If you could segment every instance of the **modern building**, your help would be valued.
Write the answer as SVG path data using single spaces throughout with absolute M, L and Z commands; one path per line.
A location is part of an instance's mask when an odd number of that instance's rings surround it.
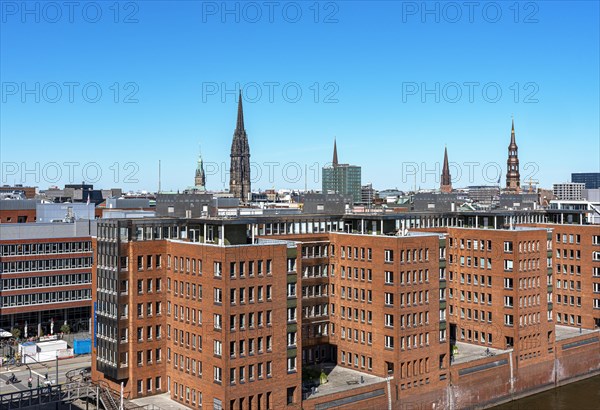
M 189 407 L 274 409 L 375 408 L 398 408 L 407 403 L 430 403 L 437 408 L 466 407 L 475 403 L 489 403 L 542 386 L 549 380 L 563 380 L 600 370 L 598 359 L 600 311 L 596 289 L 600 284 L 600 238 L 595 227 L 583 225 L 583 213 L 575 211 L 526 210 L 409 212 L 398 214 L 302 214 L 198 218 L 160 218 L 99 221 L 96 247 L 98 264 L 94 271 L 94 318 L 93 379 L 103 380 L 134 398 L 169 391 L 171 398 Z M 571 213 L 579 218 L 563 218 L 562 213 Z
M 567 183 L 561 183 L 553 184 L 553 192 L 555 197 L 559 200 L 582 200 L 582 192 L 585 188 L 585 183 Z
M 96 235 L 96 223 L 92 221 L 77 221 L 73 223 L 48 223 L 0 224 L 0 327 L 4 329 L 18 329 L 23 337 L 59 333 L 62 326 L 66 323 L 72 331 L 86 331 L 90 329 L 92 286 L 92 272 L 93 260 L 92 237 Z
M 241 201 L 246 202 L 250 200 L 251 188 L 250 153 L 248 139 L 244 124 L 243 108 L 242 103 L 242 94 L 240 89 L 239 96 L 236 129 L 235 129 L 231 148 L 230 189 L 230 193 Z
M 585 189 L 596 189 L 600 188 L 600 172 L 592 172 L 588 173 L 571 173 L 571 182 L 576 183 L 585 183 Z
M 336 141 L 334 141 L 334 149 L 333 158 L 331 166 L 322 167 L 322 192 L 325 194 L 338 194 L 351 196 L 355 203 L 360 203 L 362 200 L 361 167 L 356 165 L 342 164 L 338 162 L 337 148 Z

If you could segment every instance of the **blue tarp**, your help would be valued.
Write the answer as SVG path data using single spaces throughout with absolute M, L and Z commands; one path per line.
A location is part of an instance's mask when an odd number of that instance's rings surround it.
M 78 355 L 79 354 L 87 354 L 91 353 L 91 339 L 77 339 L 79 340 L 74 340 L 74 354 Z

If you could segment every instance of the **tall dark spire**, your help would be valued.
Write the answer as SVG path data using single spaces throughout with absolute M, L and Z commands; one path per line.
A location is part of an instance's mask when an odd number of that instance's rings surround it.
M 244 125 L 242 99 L 242 94 L 240 89 L 239 96 L 237 118 L 236 128 L 234 134 L 231 148 L 230 187 L 230 193 L 244 202 L 248 201 L 251 190 L 250 173 L 250 153 L 248 139 Z
M 514 126 L 514 117 L 512 121 L 511 135 L 511 139 L 508 148 L 507 170 L 506 179 L 506 188 L 510 191 L 519 192 L 521 188 L 520 185 L 519 160 L 518 157 L 518 147 L 516 143 L 515 131 Z
M 236 131 L 245 131 L 244 125 L 243 110 L 242 99 L 242 95 L 241 88 L 239 91 L 238 108 L 237 116 Z
M 333 156 L 333 160 L 332 162 L 333 166 L 337 166 L 338 164 L 338 160 L 337 149 L 336 140 L 334 137 L 334 145 Z
M 447 148 L 445 147 L 443 166 L 442 170 L 440 187 L 440 191 L 446 193 L 450 193 L 452 190 L 451 178 L 448 159 Z

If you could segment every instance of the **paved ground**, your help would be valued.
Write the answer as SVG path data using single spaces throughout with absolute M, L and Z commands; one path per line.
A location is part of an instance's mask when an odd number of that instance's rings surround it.
M 142 406 L 150 404 L 154 404 L 164 410 L 187 410 L 190 408 L 170 399 L 170 394 L 168 393 L 161 394 L 132 400 L 131 401 L 136 404 Z
M 483 346 L 470 344 L 461 342 L 456 342 L 456 346 L 458 346 L 458 354 L 454 356 L 454 361 L 450 364 L 457 364 L 477 360 L 488 356 L 486 354 L 487 347 Z M 508 352 L 510 350 L 504 350 L 489 348 L 490 355 L 496 355 Z
M 24 390 L 28 390 L 28 380 L 31 374 L 33 387 L 36 388 L 39 380 L 40 385 L 43 385 L 46 373 L 48 374 L 48 379 L 54 383 L 56 378 L 56 361 L 52 361 L 41 364 L 29 364 L 29 368 L 25 365 L 21 365 L 20 367 L 12 366 L 7 369 L 4 365 L 0 370 L 0 394 L 14 392 Z M 59 360 L 58 364 L 59 376 L 58 383 L 64 383 L 66 380 L 66 374 L 69 370 L 85 368 L 91 366 L 91 355 L 81 355 L 74 358 Z M 20 381 L 19 383 L 6 385 L 5 381 L 9 378 L 13 372 Z
M 556 336 L 556 340 L 562 340 L 578 336 L 582 334 L 589 334 L 596 333 L 600 332 L 599 330 L 590 330 L 582 329 L 575 327 L 564 326 L 560 325 L 555 325 Z
M 330 367 L 334 365 L 330 365 L 329 368 L 324 369 L 327 374 L 328 369 L 332 369 L 328 375 L 328 383 L 318 386 L 316 393 L 308 395 L 308 399 L 310 399 L 344 391 L 377 383 L 383 382 L 387 379 L 357 371 L 340 366 Z

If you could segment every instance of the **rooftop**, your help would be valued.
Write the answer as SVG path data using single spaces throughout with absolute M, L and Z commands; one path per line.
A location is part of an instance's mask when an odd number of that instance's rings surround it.
M 327 382 L 315 388 L 315 392 L 312 394 L 312 389 L 307 385 L 310 383 L 303 383 L 303 399 L 312 399 L 361 387 L 379 383 L 387 381 L 381 377 L 347 368 L 330 363 L 328 364 L 323 364 L 318 367 L 309 368 L 318 371 L 321 367 L 327 376 Z
M 585 329 L 574 327 L 559 325 L 555 325 L 556 339 L 557 341 L 571 338 L 576 337 L 581 335 L 585 335 L 599 332 L 599 330 L 593 330 Z
M 458 347 L 458 354 L 454 355 L 454 359 L 451 364 L 457 364 L 469 362 L 481 359 L 487 357 L 501 354 L 506 353 L 513 349 L 505 350 L 497 349 L 493 348 L 489 348 L 485 346 L 476 345 L 467 343 L 460 342 L 456 342 L 456 346 Z
M 135 404 L 141 406 L 154 405 L 163 410 L 186 410 L 191 409 L 171 399 L 169 393 L 165 393 L 141 398 L 130 400 Z

